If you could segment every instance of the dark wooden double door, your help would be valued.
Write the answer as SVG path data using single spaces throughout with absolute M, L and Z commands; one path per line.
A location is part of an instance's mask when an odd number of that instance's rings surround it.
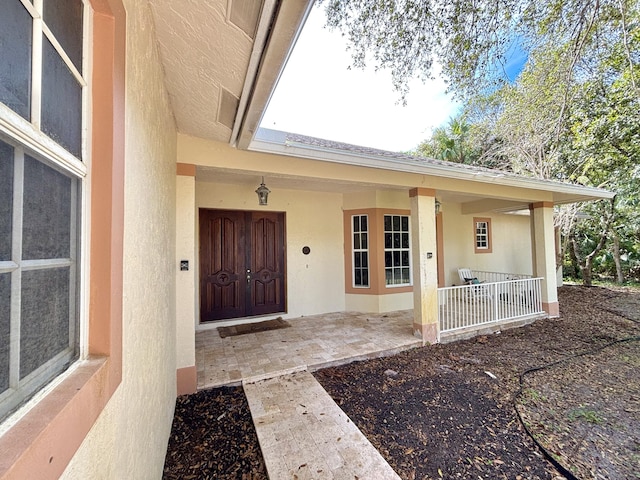
M 201 322 L 285 312 L 285 214 L 278 212 L 231 211 L 200 209 L 199 215 L 200 235 L 200 295 L 201 299 L 200 316 Z

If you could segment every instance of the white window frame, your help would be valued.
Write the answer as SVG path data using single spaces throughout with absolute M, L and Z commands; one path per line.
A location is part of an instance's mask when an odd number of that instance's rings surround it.
M 352 265 L 352 284 L 353 288 L 364 289 L 371 287 L 371 273 L 369 249 L 371 236 L 370 238 L 369 224 L 370 225 L 368 214 L 357 214 L 351 216 L 351 235 L 352 257 L 353 264 Z M 367 274 L 367 284 L 356 285 L 356 269 L 358 269 L 362 272 L 366 270 Z M 355 258 L 357 253 L 366 255 L 367 263 L 367 267 L 356 267 L 356 263 Z M 360 246 L 356 248 L 356 235 L 364 234 L 366 234 L 366 248 L 362 248 L 361 237 L 360 238 Z M 357 216 L 361 231 L 356 232 L 354 228 L 354 220 Z M 367 219 L 367 229 L 363 231 L 361 226 L 363 217 Z
M 398 214 L 384 214 L 383 219 L 383 242 L 385 255 L 384 268 L 384 276 L 386 288 L 392 288 L 412 286 L 412 280 L 413 276 L 412 269 L 412 257 L 411 253 L 412 249 L 411 238 L 411 220 L 410 215 Z M 394 269 L 399 267 L 386 267 L 386 253 L 391 251 L 392 255 L 396 251 L 400 252 L 401 257 L 403 252 L 408 252 L 408 257 L 409 281 L 405 283 L 387 283 L 387 272 L 390 268 L 392 271 L 392 275 L 394 275 Z M 408 236 L 408 248 L 401 247 L 397 248 L 393 247 L 389 248 L 386 247 L 386 235 L 389 233 L 393 236 L 396 232 L 401 234 L 406 233 Z M 393 230 L 393 217 L 400 217 L 401 230 L 397 231 Z M 385 223 L 385 217 L 391 217 L 392 230 L 386 230 Z M 405 232 L 402 229 L 402 218 L 407 218 L 407 231 Z M 400 268 L 405 267 L 401 265 Z
M 91 64 L 92 12 L 90 4 L 87 0 L 81 0 L 83 7 L 83 42 L 82 75 L 72 63 L 60 44 L 43 20 L 43 0 L 14 0 L 20 2 L 33 18 L 32 24 L 31 119 L 27 120 L 0 102 L 0 139 L 14 148 L 13 214 L 12 225 L 12 249 L 10 261 L 0 261 L 0 273 L 11 273 L 10 356 L 10 384 L 8 389 L 0 394 L 0 401 L 9 412 L 18 407 L 37 392 L 46 393 L 63 377 L 71 370 L 59 371 L 75 357 L 79 359 L 86 358 L 88 339 L 85 293 L 88 274 L 88 266 L 79 253 L 86 250 L 90 242 L 88 217 L 90 192 L 88 179 L 90 171 L 89 119 L 90 81 Z M 69 267 L 70 276 L 69 289 L 69 347 L 44 363 L 22 379 L 19 378 L 20 342 L 20 295 L 22 272 L 54 267 Z M 29 155 L 38 161 L 74 179 L 71 189 L 71 238 L 69 258 L 22 260 L 22 213 L 21 208 L 24 190 L 24 155 Z M 43 35 L 49 40 L 82 89 L 81 158 L 76 157 L 41 131 Z M 40 394 L 24 405 L 20 412 L 4 419 L 3 424 L 11 424 L 38 400 Z M 74 349 L 77 340 L 79 349 Z
M 491 223 L 491 218 L 473 218 L 474 225 L 474 247 L 475 253 L 492 253 Z

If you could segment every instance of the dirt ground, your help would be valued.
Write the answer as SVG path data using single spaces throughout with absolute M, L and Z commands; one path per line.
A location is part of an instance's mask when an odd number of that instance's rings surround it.
M 581 479 L 640 479 L 640 342 L 640 291 L 636 289 L 565 286 L 559 290 L 561 318 L 538 321 L 529 326 L 471 340 L 413 350 L 393 356 L 321 370 L 314 375 L 403 479 L 563 479 L 562 468 Z M 218 389 L 179 399 L 165 467 L 165 478 L 267 478 L 242 389 Z M 525 426 L 560 465 L 558 471 L 527 434 Z M 218 417 L 242 411 L 234 427 Z M 219 467 L 220 457 L 235 458 L 239 467 Z M 219 403 L 195 396 L 207 394 L 221 397 Z

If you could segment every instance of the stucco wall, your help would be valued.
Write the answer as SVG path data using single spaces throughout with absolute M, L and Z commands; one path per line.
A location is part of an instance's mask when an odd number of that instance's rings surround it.
M 76 479 L 160 478 L 175 404 L 176 341 L 175 336 L 175 182 L 176 132 L 165 89 L 153 32 L 153 25 L 147 3 L 133 0 L 126 0 L 127 20 L 126 135 L 123 326 L 123 369 L 122 382 L 61 478 Z
M 290 318 L 345 310 L 342 216 L 342 194 L 290 190 L 272 189 L 267 207 L 258 207 L 257 197 L 254 191 L 257 185 L 232 185 L 207 182 L 196 182 L 196 208 L 203 208 L 277 211 L 286 213 L 287 277 L 287 298 L 288 312 L 286 317 Z M 310 247 L 311 253 L 305 256 L 302 252 L 304 246 Z
M 176 210 L 176 266 L 182 260 L 189 260 L 189 270 L 185 271 L 176 270 L 176 299 L 177 369 L 195 366 L 195 323 L 198 300 L 196 296 L 196 276 L 198 261 L 196 246 L 196 236 L 195 177 L 179 175 L 176 178 L 176 197 L 177 201 Z
M 443 232 L 445 263 L 445 285 L 460 285 L 457 269 L 465 267 L 477 270 L 498 272 L 528 274 L 532 273 L 530 217 L 526 215 L 487 213 L 472 215 L 462 215 L 461 210 L 461 205 L 456 203 L 448 203 L 442 206 L 443 214 Z M 474 253 L 474 217 L 491 218 L 492 240 L 492 253 Z

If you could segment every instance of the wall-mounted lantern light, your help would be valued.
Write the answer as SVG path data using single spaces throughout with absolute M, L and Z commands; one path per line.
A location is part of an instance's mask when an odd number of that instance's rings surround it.
M 270 192 L 270 191 L 266 186 L 264 183 L 264 177 L 262 177 L 262 181 L 260 185 L 256 190 L 255 192 L 257 193 L 259 201 L 259 205 L 267 205 L 268 200 L 268 196 Z
M 436 215 L 440 213 L 441 209 L 441 202 L 437 199 L 435 199 L 435 213 Z

